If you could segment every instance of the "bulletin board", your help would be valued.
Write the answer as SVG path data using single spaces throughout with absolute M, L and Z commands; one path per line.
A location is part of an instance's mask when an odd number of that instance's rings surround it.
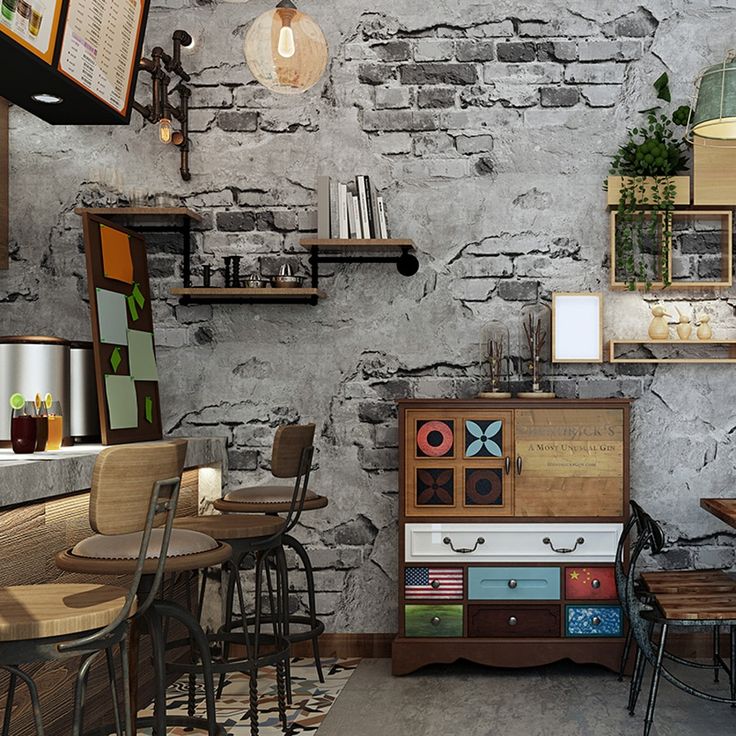
M 91 319 L 102 443 L 106 445 L 162 439 L 158 380 L 153 333 L 153 321 L 145 241 L 137 234 L 98 216 L 84 214 L 83 222 Z

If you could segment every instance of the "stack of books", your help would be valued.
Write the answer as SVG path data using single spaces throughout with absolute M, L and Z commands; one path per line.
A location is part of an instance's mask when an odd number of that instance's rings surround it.
M 345 184 L 334 181 L 329 176 L 322 176 L 317 179 L 318 205 L 318 229 L 317 238 L 322 239 L 389 239 L 384 199 L 371 185 L 369 176 L 356 176 L 354 182 Z

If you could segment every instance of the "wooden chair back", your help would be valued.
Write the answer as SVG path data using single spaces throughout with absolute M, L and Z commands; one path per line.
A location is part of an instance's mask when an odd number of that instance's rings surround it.
M 280 478 L 294 478 L 306 471 L 301 467 L 304 450 L 312 446 L 315 432 L 315 424 L 307 424 L 305 425 L 287 425 L 279 427 L 276 432 L 273 443 L 271 469 L 273 476 Z
M 186 440 L 178 439 L 155 443 L 120 445 L 104 449 L 98 457 L 93 472 L 90 500 L 89 520 L 92 529 L 98 534 L 113 535 L 144 531 L 154 485 L 157 481 L 181 477 L 184 466 L 187 444 Z M 163 515 L 155 520 L 156 527 L 163 523 Z

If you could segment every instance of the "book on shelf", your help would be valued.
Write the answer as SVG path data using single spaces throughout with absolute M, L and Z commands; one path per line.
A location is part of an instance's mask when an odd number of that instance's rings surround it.
M 319 176 L 317 182 L 318 207 L 317 212 L 317 238 L 322 239 L 389 239 L 385 199 L 371 184 L 370 177 L 366 175 L 357 175 L 352 182 L 344 183 L 338 182 L 327 176 Z

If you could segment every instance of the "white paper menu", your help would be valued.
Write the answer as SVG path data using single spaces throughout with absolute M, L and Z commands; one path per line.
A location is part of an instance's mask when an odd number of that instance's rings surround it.
M 144 0 L 70 0 L 64 31 L 58 69 L 123 115 L 127 111 L 130 88 L 136 61 L 135 56 L 142 19 Z

